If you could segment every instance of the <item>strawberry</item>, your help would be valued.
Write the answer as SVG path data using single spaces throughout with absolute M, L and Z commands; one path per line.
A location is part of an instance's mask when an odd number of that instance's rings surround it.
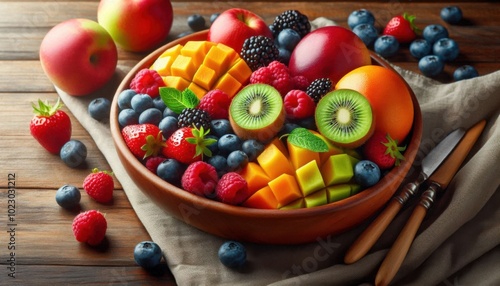
M 413 15 L 409 15 L 406 13 L 392 18 L 388 23 L 384 29 L 383 32 L 384 35 L 392 35 L 397 39 L 399 43 L 409 43 L 415 39 L 417 35 L 415 34 L 418 30 L 414 23 L 413 23 L 416 17 Z
M 189 164 L 203 159 L 203 155 L 210 156 L 212 155 L 210 150 L 207 146 L 216 142 L 216 140 L 211 138 L 206 140 L 205 136 L 209 133 L 209 130 L 205 131 L 203 127 L 199 129 L 191 127 L 183 127 L 178 129 L 167 139 L 166 148 L 163 148 L 163 155 L 169 158 L 171 158 L 185 164 Z
M 398 142 L 396 140 L 392 139 L 390 135 L 379 131 L 375 131 L 374 133 L 365 143 L 363 147 L 363 153 L 365 158 L 373 162 L 378 165 L 380 169 L 388 169 L 394 166 L 398 166 L 400 163 L 400 161 L 405 159 L 401 152 L 405 150 L 406 147 L 402 147 L 398 146 Z
M 165 146 L 165 142 L 163 140 L 161 131 L 157 125 L 151 124 L 137 124 L 125 126 L 122 130 L 122 135 L 124 139 L 126 144 L 132 153 L 139 159 L 144 159 L 151 156 L 155 156 L 159 154 L 160 150 Z
M 84 179 L 83 184 L 83 188 L 89 196 L 95 200 L 100 203 L 110 203 L 113 197 L 114 183 L 112 176 L 112 172 L 105 171 L 101 171 L 96 168 L 94 168 L 90 174 Z
M 35 115 L 31 120 L 30 125 L 30 133 L 46 150 L 53 154 L 59 154 L 62 146 L 70 140 L 72 128 L 70 118 L 64 111 L 60 110 L 62 104 L 59 97 L 57 101 L 52 107 L 47 101 L 43 102 L 39 99 L 37 107 L 33 102 L 33 107 Z

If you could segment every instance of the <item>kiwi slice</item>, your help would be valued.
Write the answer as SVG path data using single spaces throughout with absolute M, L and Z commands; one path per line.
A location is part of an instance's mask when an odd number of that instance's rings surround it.
M 360 146 L 373 134 L 374 126 L 372 109 L 368 100 L 360 93 L 356 91 L 348 89 L 338 89 L 328 93 L 318 102 L 315 113 L 315 119 L 318 130 L 323 136 L 332 141 L 336 145 L 347 148 L 356 148 Z
M 239 137 L 243 139 L 254 139 L 265 142 L 275 137 L 284 124 L 285 118 L 285 112 L 282 98 L 280 93 L 272 86 L 265 84 L 251 84 L 246 86 L 233 97 L 229 110 L 229 119 L 234 132 Z

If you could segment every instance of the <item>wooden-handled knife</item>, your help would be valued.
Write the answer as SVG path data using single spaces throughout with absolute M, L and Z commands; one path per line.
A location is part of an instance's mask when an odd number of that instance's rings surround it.
M 486 121 L 482 120 L 467 131 L 464 137 L 450 155 L 434 173 L 428 180 L 430 186 L 422 194 L 420 200 L 409 219 L 386 256 L 381 265 L 375 279 L 375 286 L 381 286 L 388 285 L 392 280 L 398 271 L 403 261 L 428 210 L 432 205 L 438 191 L 444 190 L 455 175 L 459 168 L 481 133 L 484 128 Z

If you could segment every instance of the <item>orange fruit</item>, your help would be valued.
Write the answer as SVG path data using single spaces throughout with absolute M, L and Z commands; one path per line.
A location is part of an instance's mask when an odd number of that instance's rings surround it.
M 353 89 L 364 95 L 370 102 L 373 112 L 375 120 L 375 129 L 389 134 L 391 137 L 399 142 L 403 141 L 410 131 L 413 123 L 414 111 L 413 103 L 409 89 L 401 76 L 394 71 L 381 66 L 371 65 L 367 65 L 355 69 L 343 76 L 336 84 L 335 89 Z

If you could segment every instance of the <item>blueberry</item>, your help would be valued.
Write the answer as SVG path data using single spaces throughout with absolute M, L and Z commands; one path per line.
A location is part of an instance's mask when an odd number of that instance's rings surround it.
M 247 139 L 249 140 L 245 140 L 242 144 L 242 151 L 246 153 L 249 161 L 255 161 L 257 157 L 264 149 L 264 144 L 254 139 Z
M 159 245 L 154 242 L 150 241 L 144 241 L 137 244 L 134 249 L 134 259 L 137 264 L 144 268 L 149 269 L 153 268 L 159 265 L 163 256 L 162 251 Z
M 288 65 L 289 62 L 291 57 L 291 51 L 288 50 L 284 48 L 278 48 L 279 53 L 278 56 L 279 61 L 285 64 L 286 65 Z
M 140 114 L 138 120 L 139 124 L 143 124 L 147 123 L 151 124 L 158 125 L 162 119 L 163 115 L 161 111 L 158 109 L 153 107 L 147 109 Z
M 178 114 L 171 110 L 170 108 L 166 107 L 163 111 L 163 117 L 171 116 L 177 118 L 178 118 Z
M 157 170 L 157 175 L 164 180 L 170 183 L 175 184 L 179 183 L 182 175 L 185 169 L 183 164 L 176 160 L 174 159 L 168 158 L 158 165 Z
M 82 142 L 78 140 L 72 139 L 64 144 L 60 151 L 60 157 L 64 163 L 68 166 L 73 168 L 77 167 L 82 164 L 85 160 L 87 156 L 87 150 L 86 146 Z
M 139 119 L 139 115 L 135 110 L 131 108 L 129 108 L 121 110 L 118 116 L 118 119 L 120 126 L 124 127 L 130 125 L 137 124 Z
M 428 41 L 429 44 L 431 45 L 438 40 L 442 38 L 446 38 L 448 37 L 448 33 L 447 29 L 443 26 L 438 24 L 433 24 L 425 27 L 422 33 L 423 38 Z
M 293 29 L 287 28 L 286 28 L 279 32 L 279 33 L 277 37 L 277 41 L 278 47 L 280 47 L 285 49 L 289 51 L 292 51 L 299 42 L 301 39 L 301 37 L 299 33 Z
M 173 133 L 175 131 L 178 129 L 178 119 L 172 116 L 167 116 L 162 119 L 158 125 L 159 128 L 162 132 L 164 138 L 169 138 Z
M 235 150 L 230 153 L 227 157 L 227 162 L 228 170 L 231 171 L 238 171 L 242 169 L 248 163 L 249 159 L 247 154 L 241 150 Z
M 132 98 L 131 103 L 131 107 L 139 114 L 146 110 L 146 109 L 154 107 L 153 101 L 151 97 L 149 95 L 145 94 L 137 94 Z
M 442 8 L 442 9 L 440 13 L 441 18 L 446 22 L 450 24 L 457 24 L 461 21 L 463 16 L 462 11 L 458 6 L 449 6 Z
M 374 25 L 375 21 L 375 19 L 373 15 L 369 10 L 365 9 L 358 9 L 360 10 L 353 11 L 348 17 L 347 22 L 350 28 L 352 29 L 358 25 L 361 24 L 367 24 Z
M 219 153 L 224 156 L 228 155 L 233 151 L 237 150 L 241 150 L 241 147 L 242 143 L 240 138 L 234 134 L 226 134 L 222 136 L 221 136 L 218 141 L 218 145 Z
M 192 14 L 194 15 L 190 15 L 187 19 L 187 23 L 190 28 L 194 31 L 200 31 L 204 29 L 205 29 L 205 20 L 203 16 L 199 14 Z
M 473 78 L 479 76 L 478 72 L 477 71 L 473 66 L 469 65 L 464 65 L 459 67 L 454 71 L 453 76 L 454 80 L 456 81 Z
M 390 35 L 382 35 L 375 40 L 374 46 L 374 50 L 383 57 L 391 57 L 395 55 L 398 51 L 399 49 L 399 43 L 395 37 Z
M 212 134 L 210 134 L 205 137 L 207 139 L 212 139 L 216 140 L 213 144 L 207 145 L 207 148 L 212 152 L 212 156 L 213 156 L 219 153 L 218 144 L 217 142 L 219 138 L 216 136 Z
M 378 36 L 378 33 L 374 26 L 370 24 L 364 23 L 365 24 L 360 24 L 354 27 L 353 32 L 363 41 L 366 46 L 370 46 L 374 43 Z
M 153 98 L 153 106 L 158 109 L 163 113 L 166 107 L 165 103 L 160 96 L 156 96 L 158 97 Z
M 311 130 L 317 130 L 317 128 L 314 116 L 310 116 L 310 117 L 303 118 L 299 120 L 295 121 L 295 123 L 301 127 Z
M 221 263 L 227 267 L 232 268 L 240 268 L 245 264 L 246 260 L 246 250 L 244 246 L 240 243 L 235 241 L 225 241 L 220 247 L 218 252 L 218 256 Z
M 441 38 L 434 43 L 433 48 L 433 54 L 439 57 L 445 62 L 449 62 L 455 60 L 459 54 L 459 49 L 458 45 L 453 39 L 447 38 Z
M 356 183 L 365 188 L 375 185 L 379 181 L 381 176 L 381 172 L 379 168 L 376 164 L 371 161 L 367 160 L 361 160 L 355 165 L 354 170 L 354 179 Z
M 134 90 L 130 89 L 125 89 L 127 90 L 123 90 L 118 96 L 118 105 L 121 110 L 128 108 L 131 108 L 131 100 L 136 94 L 136 92 Z
M 57 204 L 66 209 L 72 209 L 78 206 L 80 202 L 81 196 L 80 190 L 76 187 L 72 185 L 64 185 L 57 190 L 55 198 L 57 203 Z
M 109 119 L 110 110 L 111 106 L 111 101 L 106 98 L 95 98 L 89 103 L 88 108 L 88 112 L 92 118 L 93 118 L 98 121 L 104 121 L 108 119 Z
M 220 14 L 221 13 L 215 13 L 211 14 L 210 18 L 210 22 L 211 24 L 217 19 Z
M 228 170 L 227 159 L 224 157 L 220 155 L 216 155 L 214 156 L 213 156 L 208 159 L 208 163 L 213 166 L 216 170 L 219 177 L 219 178 L 223 176 L 222 175 L 228 172 Z
M 428 42 L 424 39 L 416 39 L 410 44 L 409 48 L 410 54 L 414 57 L 418 59 L 420 59 L 425 56 L 430 54 L 432 49 Z
M 230 120 L 224 119 L 213 119 L 210 124 L 210 128 L 211 134 L 212 134 L 218 137 L 221 137 L 226 134 L 232 134 L 234 133 L 229 121 Z
M 289 134 L 296 128 L 302 127 L 296 123 L 290 122 L 286 122 L 281 129 L 278 134 L 279 138 L 280 137 L 283 135 Z
M 432 77 L 437 75 L 443 71 L 444 67 L 444 63 L 438 56 L 434 55 L 427 55 L 420 59 L 418 63 L 419 70 L 426 76 Z

